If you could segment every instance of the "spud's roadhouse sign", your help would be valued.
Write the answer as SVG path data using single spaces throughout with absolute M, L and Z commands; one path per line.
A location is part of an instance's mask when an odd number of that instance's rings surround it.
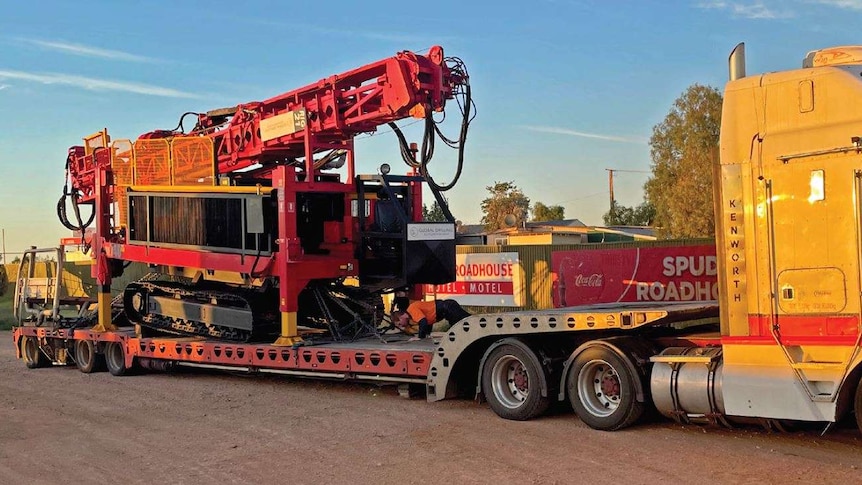
M 454 299 L 463 305 L 474 306 L 523 306 L 523 293 L 521 289 L 523 278 L 519 262 L 519 255 L 516 251 L 502 253 L 482 253 L 456 254 L 456 282 L 440 285 L 426 285 L 426 293 L 434 295 L 439 299 L 449 298 Z
M 718 299 L 717 266 L 715 246 L 711 244 L 681 244 L 676 246 L 662 247 L 599 249 L 584 249 L 568 251 L 556 251 L 552 253 L 553 295 L 554 307 L 561 307 L 618 302 L 653 301 L 702 301 Z

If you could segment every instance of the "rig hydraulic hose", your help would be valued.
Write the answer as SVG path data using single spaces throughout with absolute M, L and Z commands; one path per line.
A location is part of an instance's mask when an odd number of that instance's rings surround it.
M 460 178 L 463 169 L 464 151 L 469 126 L 475 116 L 475 106 L 472 99 L 469 77 L 464 63 L 458 58 L 446 58 L 447 63 L 452 63 L 450 70 L 455 74 L 460 77 L 461 81 L 456 87 L 454 95 L 462 114 L 461 129 L 457 140 L 448 139 L 441 131 L 430 110 L 426 110 L 425 127 L 418 161 L 409 145 L 403 133 L 393 121 L 388 124 L 398 139 L 402 158 L 408 166 L 418 169 L 421 175 L 425 177 L 431 187 L 438 191 L 447 191 L 454 187 Z M 434 154 L 435 142 L 435 134 L 450 147 L 458 150 L 458 159 L 456 173 L 451 182 L 447 184 L 437 184 L 429 173 L 428 166 Z

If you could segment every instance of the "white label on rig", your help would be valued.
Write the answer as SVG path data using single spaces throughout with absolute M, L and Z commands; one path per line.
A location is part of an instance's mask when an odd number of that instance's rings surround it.
M 455 224 L 451 223 L 408 223 L 407 238 L 408 241 L 432 240 L 455 240 Z
M 267 141 L 304 130 L 306 126 L 306 112 L 304 109 L 290 111 L 260 120 L 260 133 L 262 141 Z

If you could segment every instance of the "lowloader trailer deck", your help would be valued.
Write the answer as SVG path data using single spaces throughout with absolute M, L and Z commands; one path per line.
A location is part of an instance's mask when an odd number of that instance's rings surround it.
M 485 396 L 496 413 L 506 418 L 523 420 L 539 416 L 553 399 L 565 399 L 562 366 L 578 347 L 602 349 L 625 361 L 638 354 L 640 365 L 645 365 L 656 347 L 670 342 L 691 344 L 692 339 L 718 342 L 717 335 L 703 335 L 672 327 L 681 322 L 714 320 L 719 312 L 717 302 L 598 305 L 533 312 L 514 312 L 471 316 L 457 323 L 444 333 L 436 333 L 434 338 L 411 341 L 403 334 L 368 337 L 351 342 L 337 342 L 287 347 L 263 343 L 236 343 L 196 337 L 138 337 L 134 328 L 99 333 L 88 329 L 54 329 L 36 326 L 15 326 L 13 336 L 19 357 L 31 368 L 60 364 L 75 365 L 85 373 L 106 369 L 116 376 L 123 376 L 136 369 L 163 371 L 179 366 L 303 377 L 378 382 L 425 386 L 428 402 L 466 395 Z M 649 329 L 655 332 L 656 340 L 648 345 L 626 336 Z M 645 391 L 635 376 L 643 374 L 644 369 L 630 369 L 633 374 L 628 381 L 642 397 Z M 607 394 L 610 405 L 617 407 L 621 392 L 612 390 Z M 605 340 L 595 340 L 597 335 L 607 336 Z

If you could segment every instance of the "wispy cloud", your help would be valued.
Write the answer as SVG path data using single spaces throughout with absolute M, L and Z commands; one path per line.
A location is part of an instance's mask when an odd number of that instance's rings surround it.
M 2 90 L 6 89 L 10 87 L 10 85 L 6 84 L 0 84 L 0 90 Z
M 18 41 L 37 46 L 44 49 L 78 56 L 99 58 L 119 61 L 132 62 L 158 62 L 158 59 L 137 55 L 122 51 L 101 48 L 79 44 L 56 40 L 46 40 L 26 38 L 17 38 Z
M 587 138 L 598 139 L 607 141 L 627 143 L 646 143 L 646 139 L 642 137 L 613 135 L 589 133 L 580 131 L 556 127 L 538 126 L 525 125 L 521 127 L 530 131 L 557 134 Z
M 862 0 L 814 0 L 814 4 L 815 3 L 831 6 L 844 9 L 857 10 L 862 10 Z
M 795 15 L 793 11 L 785 9 L 780 10 L 769 6 L 763 2 L 737 2 L 715 1 L 706 1 L 698 4 L 697 7 L 703 9 L 711 9 L 728 11 L 734 16 L 748 19 L 759 20 L 769 20 L 794 17 Z M 834 0 L 837 1 L 851 1 L 849 0 Z
M 70 86 L 93 91 L 111 91 L 124 92 L 154 96 L 178 98 L 200 98 L 198 95 L 169 88 L 151 85 L 86 77 L 74 75 L 57 73 L 37 73 L 0 69 L 0 81 L 7 79 L 12 79 L 49 85 L 53 84 Z

